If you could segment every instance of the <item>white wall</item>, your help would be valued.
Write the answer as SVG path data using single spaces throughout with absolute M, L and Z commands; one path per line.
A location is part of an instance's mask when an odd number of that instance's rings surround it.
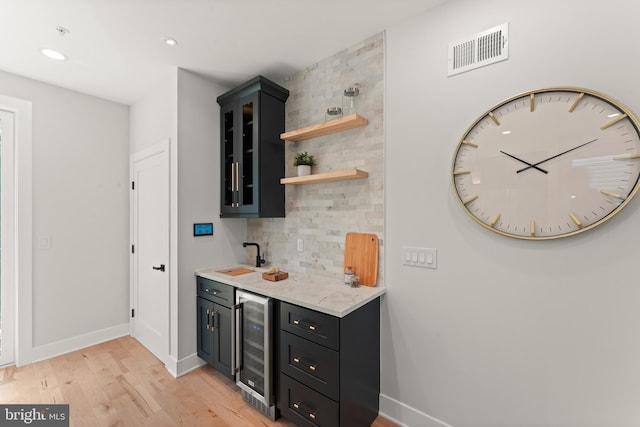
M 245 252 L 242 244 L 247 234 L 247 221 L 242 219 L 220 219 L 220 163 L 219 108 L 216 98 L 229 89 L 186 70 L 178 69 L 178 260 L 178 360 L 183 361 L 195 357 L 197 332 L 195 270 L 242 262 Z M 214 236 L 193 237 L 193 224 L 200 222 L 213 222 Z
M 196 286 L 194 270 L 219 265 L 238 263 L 243 259 L 244 251 L 241 244 L 246 234 L 246 220 L 221 220 L 219 202 L 220 163 L 219 158 L 219 108 L 215 99 L 228 89 L 186 70 L 176 69 L 166 75 L 163 82 L 137 102 L 131 108 L 131 154 L 167 138 L 171 139 L 171 246 L 170 277 L 170 366 L 166 367 L 175 375 L 179 375 L 201 363 L 196 354 Z M 213 222 L 214 235 L 196 238 L 192 235 L 194 222 Z
M 640 3 L 620 0 L 578 3 L 543 0 L 532 2 L 497 1 L 453 1 L 387 30 L 386 157 L 386 197 L 387 293 L 383 306 L 382 333 L 382 411 L 410 425 L 437 426 L 437 419 L 454 426 L 523 426 L 628 427 L 640 425 L 640 286 L 633 271 L 640 256 L 640 198 L 632 201 L 619 215 L 595 230 L 559 241 L 533 242 L 505 238 L 482 228 L 465 215 L 452 193 L 450 169 L 455 146 L 473 120 L 507 97 L 531 89 L 563 85 L 580 86 L 606 93 L 640 115 L 640 61 L 637 55 L 637 18 L 640 14 Z M 510 60 L 447 79 L 447 43 L 506 22 L 510 25 Z M 401 266 L 402 245 L 438 248 L 438 270 L 427 270 Z
M 165 74 L 158 85 L 130 107 L 130 125 L 129 134 L 130 144 L 129 149 L 130 153 L 136 153 L 167 138 L 177 139 L 177 69 L 173 68 Z
M 32 345 L 28 355 L 21 354 L 22 363 L 78 348 L 126 332 L 128 300 L 128 256 L 126 251 L 128 239 L 128 107 L 0 71 L 0 93 L 32 102 L 33 150 L 33 258 Z M 51 238 L 51 249 L 39 249 L 40 237 Z

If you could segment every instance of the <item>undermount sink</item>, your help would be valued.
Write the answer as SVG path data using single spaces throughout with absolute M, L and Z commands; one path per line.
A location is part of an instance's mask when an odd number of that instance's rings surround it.
M 246 274 L 253 273 L 256 271 L 254 270 L 241 266 L 239 267 L 235 267 L 219 270 L 216 272 L 232 276 L 237 276 Z

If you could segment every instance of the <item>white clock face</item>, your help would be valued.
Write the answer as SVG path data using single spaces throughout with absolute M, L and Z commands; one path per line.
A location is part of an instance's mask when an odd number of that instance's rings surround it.
M 472 218 L 488 229 L 507 236 L 524 239 L 550 239 L 569 236 L 592 228 L 607 220 L 624 207 L 638 189 L 640 170 L 640 152 L 639 123 L 629 110 L 603 95 L 580 88 L 553 88 L 527 92 L 503 102 L 477 120 L 462 138 L 455 153 L 452 171 L 454 189 L 463 207 Z

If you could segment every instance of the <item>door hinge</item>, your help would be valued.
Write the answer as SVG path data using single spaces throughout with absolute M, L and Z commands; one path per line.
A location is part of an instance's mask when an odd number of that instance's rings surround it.
M 135 316 L 135 310 L 133 309 L 131 309 L 131 317 L 134 318 Z
M 135 245 L 132 244 L 131 247 L 131 253 L 134 254 L 135 252 Z
M 135 190 L 135 183 L 133 180 L 131 183 L 131 189 L 134 190 Z

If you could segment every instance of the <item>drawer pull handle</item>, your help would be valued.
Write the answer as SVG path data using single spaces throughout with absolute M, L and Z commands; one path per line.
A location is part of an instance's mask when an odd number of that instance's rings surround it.
M 207 288 L 205 288 L 205 291 L 208 293 L 212 293 L 210 294 L 217 295 L 218 293 L 219 292 L 215 290 L 211 290 Z
M 315 364 L 309 364 L 308 366 L 310 371 L 316 371 L 317 367 L 317 364 L 313 363 Z M 301 363 L 301 359 L 304 359 L 300 357 L 295 357 L 292 359 L 294 363 L 298 364 Z
M 317 327 L 316 325 L 310 324 L 309 324 L 298 319 L 296 319 L 291 322 L 294 324 L 294 325 L 302 327 L 306 327 L 307 329 L 311 331 L 315 331 Z
M 309 415 L 307 415 L 309 419 L 315 420 L 316 418 L 316 412 L 310 412 L 310 410 L 306 408 L 302 409 Z M 302 404 L 299 402 L 295 402 L 297 403 L 293 403 L 292 405 L 294 409 L 301 409 Z

